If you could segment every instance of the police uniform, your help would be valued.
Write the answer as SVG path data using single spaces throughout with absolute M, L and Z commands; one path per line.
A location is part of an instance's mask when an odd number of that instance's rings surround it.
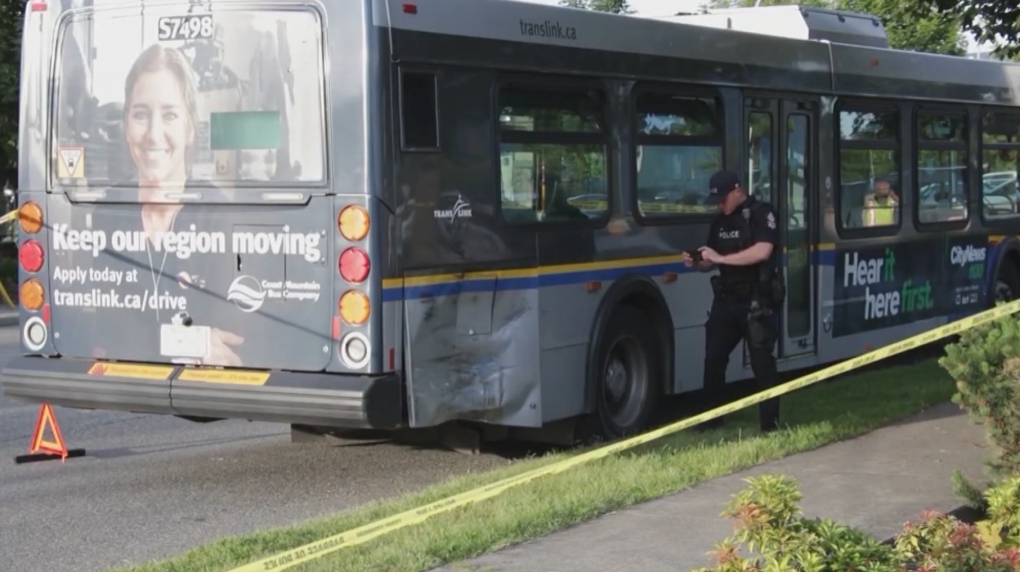
M 750 196 L 730 214 L 721 213 L 712 221 L 706 245 L 723 256 L 747 249 L 758 242 L 768 242 L 774 246 L 772 255 L 765 261 L 754 265 L 742 266 L 717 264 L 718 275 L 711 277 L 714 297 L 706 328 L 706 348 L 704 367 L 704 386 L 712 396 L 725 395 L 725 378 L 729 357 L 742 339 L 747 342 L 752 369 L 760 390 L 775 386 L 778 381 L 776 359 L 772 353 L 778 337 L 778 313 L 785 294 L 777 262 L 779 253 L 776 217 L 770 204 Z M 735 173 L 720 170 L 710 180 L 710 202 L 718 202 L 740 183 Z M 778 397 L 759 403 L 759 423 L 763 432 L 777 428 L 779 412 Z M 705 423 L 706 428 L 722 425 L 722 417 Z

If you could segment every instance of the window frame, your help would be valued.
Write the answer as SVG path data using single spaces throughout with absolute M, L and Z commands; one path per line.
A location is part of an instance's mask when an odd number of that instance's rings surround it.
M 61 146 L 58 130 L 61 115 L 60 102 L 62 83 L 59 79 L 64 46 L 69 28 L 75 24 L 94 20 L 96 13 L 63 12 L 54 23 L 50 58 L 46 67 L 50 78 L 45 84 L 47 109 L 42 112 L 48 122 L 45 129 L 46 165 L 45 188 L 47 193 L 75 192 L 87 189 L 107 188 L 105 196 L 99 199 L 89 199 L 90 202 L 136 202 L 137 187 L 125 182 L 118 182 L 110 179 L 90 180 L 87 187 L 81 183 L 65 184 L 57 174 L 56 162 L 60 160 L 58 150 Z M 329 189 L 333 179 L 333 143 L 331 130 L 326 127 L 332 124 L 333 114 L 329 101 L 330 86 L 325 76 L 328 66 L 328 48 L 324 35 L 325 15 L 320 7 L 310 4 L 296 6 L 274 6 L 271 12 L 310 14 L 319 33 L 316 57 L 318 87 L 315 94 L 316 103 L 321 111 L 320 131 L 321 176 L 314 180 L 280 181 L 265 181 L 234 179 L 206 181 L 193 181 L 189 184 L 197 190 L 228 188 L 247 192 L 272 190 L 317 192 Z M 258 193 L 238 195 L 233 201 L 261 200 Z M 146 16 L 138 16 L 144 23 Z M 242 7 L 241 12 L 251 11 Z M 197 202 L 208 202 L 203 198 Z
M 780 174 L 775 154 L 779 146 L 780 132 L 777 127 L 782 115 L 779 110 L 779 101 L 786 101 L 781 98 L 766 98 L 751 94 L 744 94 L 744 100 L 742 104 L 742 118 L 746 127 L 750 127 L 752 123 L 751 119 L 753 115 L 758 114 L 767 117 L 769 122 L 769 143 L 772 149 L 768 169 L 769 184 L 780 178 Z M 752 185 L 752 173 L 748 171 L 745 177 L 745 190 L 752 196 L 776 206 L 773 196 L 778 189 L 770 188 L 769 196 L 764 199 L 761 194 L 753 194 L 754 189 Z M 741 129 L 742 143 L 740 154 L 742 162 L 745 167 L 749 161 L 751 149 L 751 143 L 747 140 L 747 134 Z M 748 100 L 759 100 L 774 104 L 765 107 L 761 107 L 748 103 Z
M 727 168 L 727 113 L 726 102 L 720 90 L 714 87 L 683 84 L 675 84 L 656 82 L 644 82 L 633 87 L 628 97 L 627 114 L 627 121 L 632 134 L 628 162 L 628 180 L 631 191 L 628 203 L 632 216 L 637 223 L 643 226 L 674 225 L 679 224 L 703 224 L 710 221 L 719 214 L 714 208 L 701 213 L 681 213 L 647 216 L 641 212 L 638 195 L 637 146 L 642 145 L 657 145 L 644 142 L 653 137 L 663 146 L 681 146 L 691 141 L 712 142 L 712 136 L 688 136 L 678 135 L 650 136 L 641 134 L 636 121 L 639 108 L 639 100 L 643 95 L 675 96 L 694 99 L 709 99 L 714 102 L 718 124 L 718 132 L 717 141 L 720 149 L 721 169 Z M 701 146 L 710 147 L 706 144 Z
M 1020 125 L 1020 110 L 1014 107 L 984 105 L 978 107 L 976 124 L 978 133 L 977 148 L 977 159 L 978 167 L 977 180 L 981 190 L 979 191 L 980 217 L 982 224 L 989 228 L 1015 226 L 1020 220 L 1020 212 L 1008 215 L 993 217 L 987 217 L 984 201 L 984 155 L 987 150 L 1015 150 L 1018 155 L 1017 165 L 1018 177 L 1018 190 L 1020 190 L 1020 127 L 1017 131 L 1018 139 L 1012 143 L 986 143 L 985 138 L 985 117 L 990 114 L 1002 114 L 1016 116 L 1019 127 Z
M 514 74 L 502 74 L 493 81 L 490 96 L 493 160 L 494 169 L 492 174 L 497 219 L 502 227 L 520 230 L 538 230 L 551 228 L 595 230 L 606 227 L 613 214 L 615 203 L 613 196 L 615 188 L 613 180 L 615 172 L 613 163 L 614 147 L 612 140 L 612 115 L 609 91 L 599 79 L 554 77 L 541 74 Z M 518 144 L 579 145 L 601 145 L 605 167 L 606 209 L 600 216 L 583 219 L 557 219 L 520 222 L 507 219 L 504 214 L 503 197 L 501 192 L 502 174 L 501 153 L 503 143 Z M 500 123 L 501 95 L 508 90 L 532 92 L 560 91 L 577 95 L 594 92 L 600 103 L 599 119 L 604 127 L 598 132 L 544 132 L 503 130 Z
M 895 236 L 903 230 L 904 215 L 903 206 L 905 192 L 903 188 L 904 175 L 904 111 L 902 105 L 894 100 L 876 99 L 846 98 L 837 102 L 833 110 L 834 153 L 833 157 L 834 167 L 835 222 L 836 233 L 839 238 L 848 240 Z M 844 217 L 842 151 L 845 149 L 872 149 L 893 151 L 897 154 L 896 169 L 900 198 L 900 213 L 895 224 L 872 227 L 865 226 L 857 227 L 845 226 Z M 895 139 L 843 140 L 841 129 L 841 120 L 843 112 L 870 113 L 894 113 L 897 118 Z
M 399 145 L 401 151 L 407 153 L 442 153 L 442 143 L 441 110 L 440 99 L 440 81 L 442 72 L 440 68 L 427 67 L 404 64 L 397 69 L 397 84 L 398 94 L 397 101 Z M 435 146 L 409 146 L 406 139 L 405 99 L 404 80 L 407 73 L 431 76 L 433 84 L 435 131 Z
M 807 125 L 805 132 L 807 140 L 804 151 L 804 171 L 805 203 L 803 213 L 804 219 L 800 221 L 801 227 L 795 228 L 791 226 L 790 218 L 793 207 L 790 197 L 790 162 L 788 158 L 783 160 L 783 167 L 777 175 L 779 182 L 778 192 L 782 193 L 784 232 L 788 234 L 790 230 L 803 230 L 807 232 L 809 237 L 814 231 L 812 218 L 817 205 L 824 203 L 824 198 L 818 193 L 812 193 L 811 189 L 816 187 L 814 183 L 820 167 L 817 163 L 818 153 L 815 148 L 818 126 L 818 119 L 813 109 L 798 108 L 779 114 L 780 127 L 783 131 L 776 135 L 781 135 L 785 144 L 781 150 L 783 157 L 788 157 L 790 149 L 789 121 L 795 117 L 802 117 L 806 119 Z M 785 102 L 795 102 L 799 100 L 786 99 Z M 809 239 L 809 253 L 812 246 Z
M 966 107 L 946 104 L 920 104 L 912 106 L 911 115 L 911 126 L 912 138 L 915 143 L 912 147 L 911 172 L 916 189 L 915 194 L 912 198 L 912 215 L 915 226 L 920 233 L 943 232 L 965 228 L 969 223 L 972 214 L 970 185 L 972 180 L 971 173 L 972 158 L 971 133 L 971 118 Z M 953 150 L 965 152 L 965 175 L 964 200 L 967 210 L 966 217 L 961 220 L 942 220 L 935 222 L 921 222 L 920 217 L 921 196 L 920 171 L 920 156 L 922 151 L 951 151 Z M 922 115 L 939 115 L 962 118 L 963 122 L 962 130 L 964 139 L 960 141 L 929 141 L 922 138 L 920 131 L 920 119 Z

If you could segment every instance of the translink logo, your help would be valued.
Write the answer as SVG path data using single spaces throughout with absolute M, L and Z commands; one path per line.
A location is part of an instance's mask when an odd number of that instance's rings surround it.
M 891 248 L 885 247 L 882 257 L 866 258 L 862 259 L 856 251 L 844 254 L 844 288 L 864 286 L 864 319 L 869 320 L 896 316 L 903 312 L 910 312 L 929 309 L 933 306 L 930 283 L 927 279 L 921 284 L 915 285 L 911 278 L 898 285 L 896 279 L 896 258 Z

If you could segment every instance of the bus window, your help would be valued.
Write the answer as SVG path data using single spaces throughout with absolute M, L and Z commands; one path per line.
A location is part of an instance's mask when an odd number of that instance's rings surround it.
M 765 202 L 771 201 L 772 168 L 771 149 L 773 135 L 773 121 L 771 113 L 761 112 L 754 112 L 749 114 L 748 122 L 749 124 L 748 193 Z
M 439 148 L 438 120 L 438 104 L 436 76 L 430 73 L 401 70 L 400 87 L 402 142 L 404 150 L 435 150 Z
M 607 135 L 604 124 L 602 95 L 593 90 L 540 88 L 504 88 L 499 95 L 499 126 L 502 217 L 510 223 L 599 219 L 608 212 L 607 162 L 606 155 Z
M 839 127 L 840 133 L 839 174 L 840 188 L 839 213 L 840 223 L 843 228 L 883 227 L 898 228 L 900 220 L 899 198 L 900 190 L 899 114 L 894 111 L 865 110 L 853 111 L 844 109 L 839 113 Z
M 984 217 L 990 219 L 1016 217 L 1020 212 L 1020 190 L 1018 190 L 1018 173 L 1020 173 L 1020 115 L 1011 113 L 989 112 L 984 115 L 982 130 L 983 139 L 982 152 L 982 200 Z
M 81 185 L 83 177 L 88 186 L 137 186 L 139 182 L 192 184 L 212 183 L 227 190 L 232 186 L 323 181 L 325 176 L 323 70 L 321 64 L 321 26 L 314 12 L 300 10 L 231 12 L 229 17 L 199 13 L 181 14 L 179 7 L 170 6 L 131 13 L 98 12 L 70 20 L 60 29 L 63 47 L 58 64 L 54 147 L 84 149 L 83 173 L 69 173 L 63 161 L 53 160 L 59 183 Z
M 922 224 L 967 220 L 968 214 L 966 184 L 967 178 L 967 150 L 966 119 L 964 115 L 926 113 L 922 112 L 917 115 L 917 180 L 918 195 L 915 201 L 918 222 Z
M 681 96 L 664 93 L 643 93 L 637 99 L 636 135 L 637 147 L 636 160 L 637 180 L 636 197 L 638 210 L 643 217 L 707 213 L 715 212 L 715 208 L 704 204 L 709 190 L 708 183 L 712 173 L 722 167 L 723 132 L 717 104 L 713 99 Z

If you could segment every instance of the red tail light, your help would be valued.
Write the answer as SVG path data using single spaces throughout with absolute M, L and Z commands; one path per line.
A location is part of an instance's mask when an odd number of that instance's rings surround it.
M 343 251 L 340 257 L 339 264 L 340 273 L 343 278 L 349 282 L 357 283 L 363 281 L 368 275 L 370 271 L 370 261 L 368 255 L 362 250 L 354 246 Z
M 42 247 L 36 240 L 28 240 L 19 246 L 18 258 L 22 268 L 29 272 L 36 272 L 42 267 L 44 259 L 44 252 Z

